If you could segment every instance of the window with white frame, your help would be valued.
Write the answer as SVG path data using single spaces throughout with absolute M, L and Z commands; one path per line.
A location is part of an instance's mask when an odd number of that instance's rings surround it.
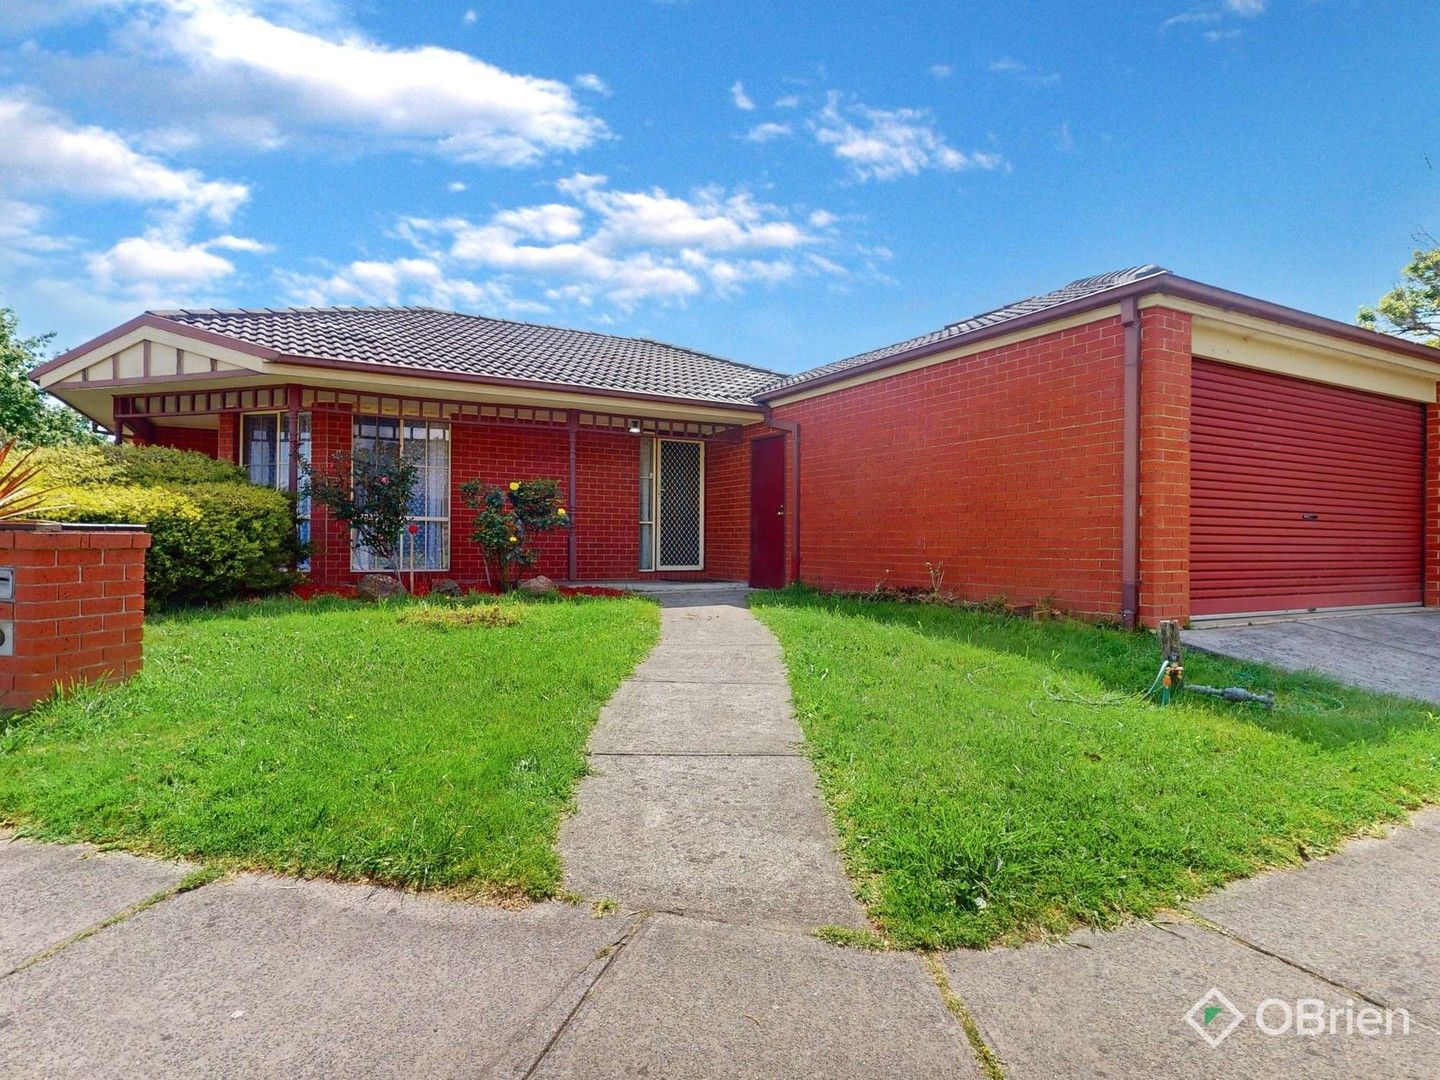
M 698 570 L 704 567 L 704 445 L 699 441 L 646 438 L 640 444 L 640 567 L 641 571 Z
M 241 463 L 251 483 L 288 492 L 290 488 L 290 461 L 291 445 L 289 412 L 245 413 L 241 419 Z M 302 471 L 302 493 L 297 500 L 297 532 L 301 543 L 308 543 L 310 534 L 310 499 L 303 494 L 303 475 Z M 310 413 L 301 412 L 299 416 L 299 461 L 307 466 L 311 459 Z
M 352 454 L 393 455 L 415 465 L 419 474 L 411 505 L 411 523 L 415 530 L 403 533 L 400 552 L 400 570 L 445 570 L 449 569 L 450 493 L 450 426 L 446 423 L 423 420 L 368 416 L 355 416 L 352 427 Z M 355 542 L 352 546 L 351 568 L 356 571 L 373 571 L 391 569 L 369 549 Z

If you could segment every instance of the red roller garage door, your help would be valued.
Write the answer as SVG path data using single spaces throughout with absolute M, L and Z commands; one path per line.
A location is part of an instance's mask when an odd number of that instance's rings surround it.
M 1422 596 L 1423 480 L 1424 443 L 1423 410 L 1419 404 L 1204 360 L 1194 360 L 1192 381 L 1191 612 L 1194 616 L 1420 602 Z

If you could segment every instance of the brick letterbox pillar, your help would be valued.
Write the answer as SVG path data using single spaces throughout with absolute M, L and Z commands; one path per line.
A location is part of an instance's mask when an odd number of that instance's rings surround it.
M 48 696 L 55 687 L 84 682 L 120 682 L 141 669 L 144 610 L 144 559 L 151 537 L 141 526 L 35 524 L 0 525 L 0 654 L 0 709 L 23 709 Z

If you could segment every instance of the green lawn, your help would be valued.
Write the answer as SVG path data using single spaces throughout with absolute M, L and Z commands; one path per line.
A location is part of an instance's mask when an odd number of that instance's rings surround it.
M 1229 879 L 1325 852 L 1346 836 L 1440 796 L 1440 720 L 1423 704 L 1346 689 L 1326 680 L 1187 653 L 1187 676 L 1194 682 L 1275 690 L 1279 703 L 1273 712 L 1191 696 L 1167 708 L 1139 700 L 1160 662 L 1154 637 L 1073 622 L 1036 622 L 938 606 L 841 600 L 795 590 L 752 596 L 752 608 L 782 641 L 800 721 L 837 822 L 847 862 L 873 915 L 896 944 L 944 947 L 1018 942 L 1081 924 L 1102 926 L 1179 903 Z
M 243 603 L 216 611 L 155 618 L 147 624 L 147 667 L 130 685 L 106 691 L 88 689 L 0 724 L 0 820 L 41 838 L 86 840 L 234 865 L 490 895 L 550 896 L 561 878 L 552 840 L 584 765 L 583 746 L 600 708 L 658 637 L 656 606 L 640 599 L 578 599 L 505 603 L 521 617 L 456 623 L 425 616 L 440 606 L 411 602 L 379 606 L 332 599 Z

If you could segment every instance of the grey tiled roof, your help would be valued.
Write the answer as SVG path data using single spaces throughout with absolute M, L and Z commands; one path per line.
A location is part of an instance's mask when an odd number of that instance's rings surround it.
M 151 314 L 295 356 L 432 370 L 436 372 L 530 381 L 620 392 L 749 405 L 784 389 L 925 346 L 945 343 L 967 334 L 1167 272 L 1159 266 L 1144 265 L 1074 281 L 1060 289 L 955 322 L 933 332 L 788 376 L 672 345 L 653 341 L 462 314 L 423 307 L 313 308 L 156 311 Z
M 562 384 L 585 388 L 753 405 L 753 395 L 784 377 L 780 374 L 664 343 L 579 330 L 551 327 L 418 307 L 373 307 L 155 311 L 151 314 L 295 356 L 428 369 L 436 372 Z
M 1146 278 L 1170 273 L 1153 263 L 1076 280 L 1057 290 L 1022 300 L 960 321 L 923 335 L 810 369 L 787 377 L 762 391 L 766 395 L 828 375 L 922 347 L 945 342 L 963 335 L 1066 303 L 1091 297 L 1110 289 Z

